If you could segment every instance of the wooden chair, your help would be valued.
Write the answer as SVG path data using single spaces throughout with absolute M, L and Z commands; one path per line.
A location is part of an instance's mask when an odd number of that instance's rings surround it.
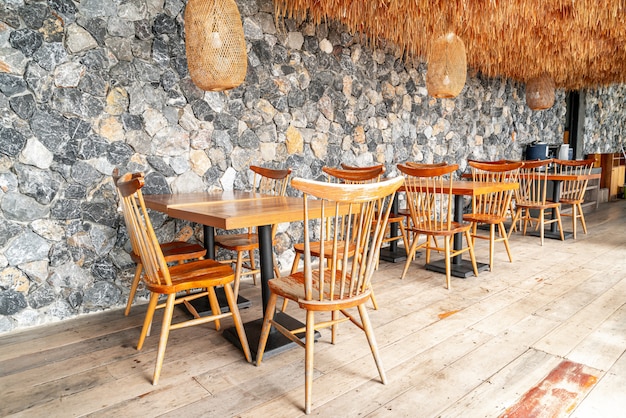
M 464 221 L 472 222 L 472 240 L 479 239 L 489 239 L 489 263 L 490 271 L 493 271 L 493 261 L 496 242 L 503 242 L 510 262 L 513 262 L 509 244 L 507 231 L 504 222 L 510 209 L 513 190 L 504 190 L 476 196 L 472 200 L 472 213 L 463 216 Z M 494 183 L 503 182 L 518 182 L 518 174 L 523 162 L 507 162 L 489 163 L 470 161 L 469 165 L 471 168 L 473 181 Z M 489 236 L 478 234 L 478 224 L 489 224 Z M 495 237 L 495 229 L 497 225 L 499 238 Z
M 588 181 L 588 179 L 573 179 L 562 181 L 561 185 L 559 201 L 561 205 L 571 205 L 571 213 L 561 213 L 561 217 L 571 217 L 572 223 L 573 238 L 576 239 L 577 233 L 577 219 L 580 219 L 584 233 L 587 234 L 587 230 L 582 205 Z M 557 174 L 578 176 L 581 175 L 590 175 L 595 162 L 595 159 L 579 160 L 564 160 L 554 159 Z
M 546 200 L 548 165 L 554 160 L 550 159 L 545 160 L 525 161 L 520 169 L 519 178 L 520 187 L 516 194 L 516 210 L 515 217 L 513 221 L 514 224 L 519 220 L 523 221 L 523 233 L 525 236 L 528 222 L 536 221 L 540 233 L 541 245 L 544 245 L 544 231 L 545 225 L 551 224 L 557 222 L 560 233 L 561 240 L 564 240 L 560 211 L 560 203 L 553 202 Z M 546 219 L 545 212 L 547 209 L 554 210 L 555 217 L 551 219 Z M 535 217 L 531 211 L 538 211 L 538 216 Z
M 446 273 L 446 288 L 450 289 L 450 258 L 469 251 L 474 273 L 478 277 L 478 272 L 470 232 L 471 224 L 452 221 L 452 206 L 453 202 L 452 189 L 452 173 L 459 168 L 457 164 L 453 165 L 426 167 L 411 167 L 405 164 L 398 164 L 398 169 L 404 174 L 407 202 L 411 216 L 411 225 L 407 228 L 413 236 L 404 269 L 401 277 L 404 278 L 415 255 L 416 249 L 426 248 L 426 263 L 430 262 L 430 250 L 443 251 L 445 259 Z M 453 250 L 453 238 L 456 233 L 463 233 L 466 239 L 467 246 Z M 444 246 L 440 247 L 434 238 L 439 236 L 443 238 Z M 425 242 L 419 243 L 420 235 L 427 237 Z
M 160 244 L 166 262 L 176 262 L 181 263 L 185 261 L 196 259 L 202 259 L 206 254 L 206 249 L 198 244 L 181 241 L 174 241 Z M 130 236 L 131 249 L 130 256 L 132 261 L 136 264 L 136 268 L 124 313 L 125 316 L 128 316 L 140 281 L 143 270 L 143 264 L 137 250 L 137 246 L 133 236 Z M 119 169 L 115 168 L 112 175 L 115 186 L 120 176 Z M 199 315 L 191 305 L 187 305 L 194 316 L 199 317 Z M 130 175 L 135 177 L 143 175 L 138 173 Z M 123 215 L 126 216 L 126 211 Z
M 259 247 L 258 236 L 255 228 L 249 228 L 246 233 L 215 235 L 215 245 L 224 249 L 236 252 L 236 260 L 222 260 L 222 262 L 231 263 L 235 263 L 235 277 L 234 288 L 236 297 L 239 291 L 240 280 L 242 276 L 249 275 L 253 275 L 253 282 L 256 286 L 256 276 L 260 271 L 256 264 L 254 253 Z M 250 170 L 254 172 L 253 183 L 254 191 L 263 194 L 278 196 L 284 196 L 285 194 L 291 169 L 273 169 L 254 166 L 250 166 Z M 280 271 L 274 258 L 274 270 L 276 277 L 280 276 Z M 274 240 L 277 225 L 272 225 L 272 240 Z M 243 257 L 247 252 L 248 258 Z M 246 262 L 250 263 L 247 265 L 243 264 Z
M 408 166 L 413 168 L 436 167 L 443 167 L 449 164 L 446 162 L 442 162 L 429 164 L 427 163 L 420 163 L 409 161 L 403 163 Z M 411 221 L 411 216 L 410 211 L 408 207 L 398 210 L 398 214 L 405 217 L 407 226 Z
M 335 184 L 297 178 L 292 181 L 292 187 L 303 192 L 305 250 L 303 271 L 269 281 L 270 294 L 262 328 L 257 357 L 257 365 L 261 364 L 271 326 L 305 349 L 305 413 L 310 414 L 314 368 L 314 334 L 316 330 L 332 327 L 331 342 L 335 344 L 337 327 L 339 323 L 349 320 L 365 332 L 371 350 L 382 382 L 386 383 L 385 374 L 365 305 L 371 294 L 371 279 L 374 272 L 395 191 L 401 186 L 404 179 L 397 177 L 373 184 Z M 300 329 L 289 330 L 273 320 L 278 296 L 292 300 L 306 311 L 306 326 Z M 312 265 L 312 243 L 317 241 L 320 236 L 321 252 L 333 255 L 328 259 L 321 258 L 317 268 Z M 322 200 L 321 220 L 309 216 L 309 201 L 312 197 Z M 344 241 L 356 243 L 355 255 L 351 257 L 343 248 Z M 316 313 L 330 312 L 332 318 L 316 323 Z M 357 307 L 360 319 L 347 310 Z M 305 342 L 301 341 L 295 334 L 305 332 Z
M 342 169 L 327 167 L 323 167 L 322 171 L 328 175 L 328 181 L 331 183 L 356 184 L 368 184 L 378 182 L 385 169 L 383 165 L 378 165 L 368 168 Z M 331 260 L 333 256 L 332 252 L 333 248 L 328 242 L 313 241 L 309 243 L 311 256 L 319 258 L 323 255 L 326 260 Z M 295 258 L 292 265 L 291 274 L 297 273 L 299 265 L 300 257 L 304 256 L 305 248 L 305 243 L 294 243 Z M 347 251 L 347 257 L 354 257 L 356 250 L 356 242 L 348 242 L 338 247 L 340 251 Z M 372 290 L 371 299 L 374 307 L 377 311 L 378 307 Z M 288 303 L 288 299 L 284 299 L 281 311 L 285 311 Z M 342 254 L 339 254 L 338 259 L 342 260 Z M 402 227 L 403 234 L 406 238 L 406 233 Z M 330 236 L 330 231 L 326 231 L 326 235 Z M 388 222 L 391 222 L 391 214 Z M 325 253 L 321 250 L 325 248 Z M 383 238 L 383 244 L 386 239 Z
M 151 224 L 145 205 L 141 191 L 144 184 L 144 176 L 127 174 L 118 179 L 117 186 L 121 198 L 129 235 L 134 239 L 145 270 L 143 277 L 146 287 L 151 293 L 147 311 L 137 348 L 141 350 L 152 321 L 155 309 L 164 308 L 162 326 L 153 378 L 154 386 L 158 383 L 170 330 L 211 322 L 215 322 L 216 329 L 220 328 L 220 319 L 232 316 L 247 362 L 251 361 L 249 346 L 231 285 L 234 280 L 234 274 L 231 267 L 210 259 L 206 259 L 168 266 Z M 212 314 L 176 323 L 172 323 L 174 305 L 193 299 L 208 296 Z M 223 286 L 229 308 L 229 312 L 221 313 L 215 292 L 216 286 Z M 176 297 L 178 293 L 184 293 L 192 289 L 208 289 L 203 292 Z M 167 295 L 166 303 L 158 305 L 160 295 Z

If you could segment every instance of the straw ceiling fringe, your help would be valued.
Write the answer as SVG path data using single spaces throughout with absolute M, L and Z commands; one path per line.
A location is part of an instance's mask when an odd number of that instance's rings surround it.
M 626 82 L 626 0 L 554 0 L 538 1 L 504 0 L 475 1 L 465 0 L 371 0 L 365 1 L 343 0 L 274 0 L 277 16 L 299 20 L 309 20 L 317 24 L 329 20 L 335 20 L 345 25 L 353 34 L 364 34 L 373 48 L 388 40 L 406 57 L 426 60 L 428 49 L 433 40 L 447 32 L 455 32 L 465 43 L 468 66 L 490 77 L 502 76 L 525 82 L 543 74 L 549 75 L 554 81 L 556 87 L 571 90 Z

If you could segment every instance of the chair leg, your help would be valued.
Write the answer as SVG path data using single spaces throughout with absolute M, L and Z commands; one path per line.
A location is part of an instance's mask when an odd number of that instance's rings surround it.
M 404 278 L 412 261 L 413 260 L 416 249 L 418 242 L 418 237 L 415 237 L 412 243 L 410 248 L 407 253 L 407 258 L 406 260 L 404 269 L 401 276 L 401 279 L 405 279 Z M 427 255 L 427 260 L 426 262 L 428 263 L 428 257 Z M 427 254 L 428 254 L 429 249 L 428 251 L 427 249 Z
M 444 237 L 444 248 L 445 252 L 444 257 L 445 262 L 446 278 L 446 289 L 450 289 L 451 287 L 450 281 L 451 275 L 450 268 L 451 270 L 450 261 L 450 241 L 452 236 L 450 237 Z
M 495 224 L 490 224 L 489 227 L 489 265 L 490 271 L 493 271 L 493 259 L 494 255 L 495 239 Z
M 169 335 L 176 295 L 174 294 L 169 294 L 167 298 L 166 304 L 164 309 L 162 326 L 158 349 L 157 356 L 153 378 L 153 385 L 157 385 L 159 379 L 164 357 L 166 347 Z
M 220 315 L 221 311 L 214 287 L 210 287 L 206 290 L 208 291 L 208 296 L 209 302 L 213 315 Z M 219 331 L 221 327 L 219 318 L 214 321 L 215 325 L 216 331 Z M 223 288 L 230 287 L 230 284 L 225 284 Z
M 143 268 L 142 263 L 137 263 L 136 269 L 132 284 L 130 290 L 126 307 L 124 313 L 125 316 L 128 316 L 137 290 Z
M 141 350 L 146 337 L 151 326 L 152 321 L 156 307 L 158 302 L 159 294 L 155 293 L 151 293 L 151 294 L 142 329 L 139 340 L 137 346 L 137 350 Z
M 508 256 L 510 262 L 512 262 L 512 254 L 511 254 L 509 242 L 508 237 L 504 223 L 499 223 L 498 228 L 499 226 L 499 230 L 500 236 L 501 236 L 505 246 Z
M 243 323 L 239 312 L 236 299 L 233 291 L 229 284 L 225 284 L 224 289 L 228 305 L 233 318 L 233 320 L 245 357 L 248 362 L 251 362 L 251 354 Z
M 540 221 L 539 225 L 540 229 L 540 234 L 541 244 L 543 247 L 544 243 L 544 209 L 541 209 L 540 212 Z
M 314 367 L 314 343 L 315 324 L 314 311 L 310 310 L 307 310 L 306 319 L 305 346 L 305 413 L 310 415 L 312 399 L 312 390 Z
M 333 323 L 331 327 L 331 344 L 335 345 L 336 341 L 336 337 L 338 328 L 338 324 L 335 322 L 337 318 L 337 315 L 338 311 L 332 311 L 331 314 L 331 322 Z
M 557 208 L 555 208 L 556 218 L 557 216 L 557 222 L 560 233 L 560 237 L 561 241 L 564 241 L 564 235 L 562 225 L 562 220 L 560 214 L 560 210 L 557 206 Z
M 235 270 L 235 277 L 233 285 L 234 289 L 235 296 L 238 297 L 240 282 L 243 266 L 243 252 L 238 250 L 237 254 Z
M 292 266 L 291 270 L 291 274 L 293 274 L 297 272 L 299 264 L 300 256 L 301 255 L 297 252 L 296 252 Z
M 361 318 L 361 322 L 365 333 L 377 367 L 382 384 L 387 384 L 387 380 L 383 365 L 380 356 L 374 334 L 365 305 L 361 304 L 362 305 L 358 305 L 358 310 Z
M 573 204 L 571 209 L 572 211 L 571 215 L 572 219 L 572 225 L 573 235 L 573 239 L 576 239 L 577 237 L 577 211 L 577 205 L 575 204 Z
M 581 219 L 581 223 L 584 233 L 587 234 L 587 229 L 583 211 L 582 206 L 579 202 L 577 205 L 578 206 L 580 221 Z
M 465 230 L 465 235 L 468 247 L 469 248 L 470 258 L 475 276 L 478 277 L 478 270 L 475 255 L 474 248 L 472 244 L 471 243 L 471 235 L 469 230 Z
M 271 321 L 274 317 L 274 313 L 277 300 L 277 295 L 271 292 L 268 302 L 259 339 L 258 348 L 256 359 L 256 364 L 258 367 L 261 363 L 266 344 L 268 339 L 271 326 Z
M 374 310 L 378 310 L 378 305 L 376 300 L 375 297 L 373 288 L 372 287 L 370 297 L 373 307 Z
M 252 270 L 256 270 L 256 263 L 253 250 L 250 250 L 249 253 L 250 265 Z M 257 281 L 256 276 L 258 275 L 255 273 L 252 274 L 253 279 L 253 283 L 256 287 Z

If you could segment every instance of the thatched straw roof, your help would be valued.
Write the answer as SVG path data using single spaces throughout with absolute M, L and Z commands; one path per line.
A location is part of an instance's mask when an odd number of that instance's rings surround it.
M 626 82 L 626 0 L 444 0 L 274 0 L 277 15 L 289 18 L 308 19 L 318 24 L 331 19 L 345 24 L 350 32 L 363 35 L 374 45 L 390 41 L 406 58 L 416 57 L 426 60 L 430 43 L 442 34 L 453 31 L 465 41 L 468 66 L 490 77 L 502 76 L 524 82 L 543 73 L 552 76 L 557 87 L 571 90 Z

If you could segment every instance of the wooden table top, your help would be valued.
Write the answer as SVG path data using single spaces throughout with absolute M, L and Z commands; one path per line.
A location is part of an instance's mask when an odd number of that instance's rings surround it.
M 515 182 L 507 183 L 480 182 L 460 180 L 452 180 L 452 194 L 457 195 L 475 196 L 499 191 L 510 190 L 515 190 L 519 188 L 519 184 Z M 406 186 L 402 186 L 399 190 L 404 191 Z
M 144 195 L 144 200 L 148 208 L 163 212 L 172 217 L 227 230 L 296 221 L 304 219 L 303 206 L 303 199 L 299 197 L 280 197 L 248 192 L 226 191 L 228 192 L 196 193 L 165 195 Z M 321 217 L 321 200 L 309 200 L 309 217 Z M 345 206 L 347 212 L 348 205 Z

